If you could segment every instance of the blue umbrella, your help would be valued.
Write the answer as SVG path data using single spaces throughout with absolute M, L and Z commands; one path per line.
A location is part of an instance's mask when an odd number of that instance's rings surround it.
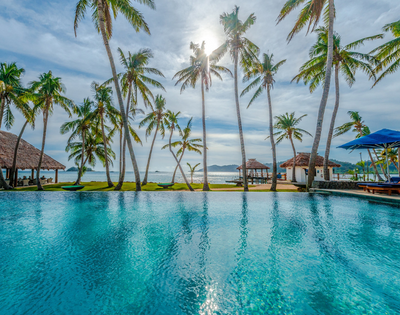
M 400 147 L 400 132 L 392 130 L 387 129 L 384 129 L 360 138 L 354 140 L 338 147 L 349 150 L 364 149 L 384 149 L 386 150 L 390 148 Z M 388 154 L 386 154 L 386 159 L 389 179 L 390 182 L 389 170 Z

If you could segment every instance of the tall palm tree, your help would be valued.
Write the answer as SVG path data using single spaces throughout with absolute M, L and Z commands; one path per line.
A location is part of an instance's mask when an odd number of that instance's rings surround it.
M 131 6 L 131 0 L 79 0 L 76 7 L 74 25 L 75 37 L 79 23 L 85 16 L 86 11 L 90 7 L 92 14 L 92 19 L 98 32 L 101 33 L 104 45 L 106 49 L 111 68 L 121 114 L 124 126 L 124 129 L 133 167 L 135 173 L 136 185 L 136 191 L 141 191 L 140 175 L 135 156 L 131 139 L 129 136 L 129 132 L 128 119 L 125 114 L 123 101 L 114 60 L 109 43 L 109 41 L 112 36 L 113 27 L 112 22 L 112 15 L 115 19 L 118 13 L 122 14 L 132 26 L 136 32 L 143 30 L 150 35 L 150 30 L 141 13 Z M 137 0 L 142 4 L 146 5 L 153 9 L 155 8 L 153 0 Z
M 105 164 L 106 172 L 108 187 L 114 187 L 113 183 L 110 176 L 109 164 L 107 155 L 108 151 L 107 149 L 108 143 L 107 137 L 105 129 L 105 119 L 110 119 L 115 127 L 116 121 L 121 113 L 113 106 L 112 99 L 112 88 L 104 85 L 101 85 L 95 82 L 92 82 L 92 88 L 94 92 L 94 105 L 95 107 L 88 119 L 94 120 L 92 121 L 98 120 L 100 124 L 101 131 L 103 138 L 103 144 L 105 148 L 104 152 L 105 156 Z
M 351 51 L 364 44 L 367 41 L 383 38 L 382 34 L 364 38 L 351 43 L 343 47 L 341 44 L 341 38 L 335 31 L 334 35 L 333 56 L 333 66 L 335 70 L 335 83 L 336 97 L 335 106 L 332 115 L 327 141 L 324 160 L 324 180 L 330 180 L 329 175 L 328 164 L 331 145 L 337 113 L 339 108 L 340 99 L 339 80 L 339 72 L 343 75 L 347 83 L 350 87 L 354 84 L 356 71 L 359 69 L 371 78 L 375 78 L 375 73 L 372 66 L 378 62 L 372 55 Z M 300 68 L 300 72 L 292 81 L 297 81 L 304 80 L 304 84 L 310 84 L 310 92 L 313 93 L 318 86 L 325 81 L 326 64 L 328 49 L 328 30 L 325 26 L 316 30 L 318 36 L 317 43 L 312 46 L 309 53 L 310 59 Z
M 175 85 L 182 84 L 181 89 L 181 93 L 189 86 L 195 88 L 200 79 L 201 84 L 202 104 L 202 116 L 203 138 L 203 164 L 204 166 L 203 191 L 209 191 L 210 189 L 208 183 L 207 156 L 206 141 L 205 102 L 205 95 L 204 91 L 208 92 L 212 84 L 211 74 L 212 74 L 222 81 L 222 78 L 219 72 L 224 72 L 232 75 L 231 71 L 225 67 L 216 65 L 216 64 L 222 56 L 224 52 L 224 49 L 218 49 L 216 50 L 208 56 L 207 56 L 205 48 L 205 43 L 203 40 L 201 46 L 192 42 L 190 44 L 190 48 L 193 52 L 194 55 L 190 56 L 190 66 L 178 72 L 174 75 L 173 79 L 177 78 L 177 81 Z
M 192 117 L 188 122 L 187 126 L 180 132 L 181 138 L 181 140 L 176 141 L 172 143 L 171 144 L 172 147 L 179 147 L 179 148 L 176 154 L 179 159 L 179 163 L 181 162 L 186 149 L 190 152 L 195 152 L 199 154 L 203 153 L 198 149 L 203 148 L 203 145 L 196 143 L 203 141 L 199 138 L 193 139 L 189 139 L 192 129 Z M 175 183 L 175 178 L 176 172 L 178 168 L 178 164 L 174 171 L 171 183 Z M 162 149 L 166 149 L 170 145 L 168 144 L 164 146 L 163 145 Z
M 318 149 L 321 137 L 323 121 L 330 88 L 333 59 L 333 38 L 335 13 L 334 0 L 287 0 L 278 17 L 278 23 L 280 22 L 299 6 L 305 4 L 296 22 L 294 27 L 288 36 L 288 41 L 289 41 L 308 24 L 308 28 L 307 32 L 315 30 L 323 14 L 324 23 L 328 25 L 328 50 L 326 62 L 326 67 L 323 94 L 321 100 L 318 113 L 315 136 L 310 158 L 307 185 L 307 191 L 312 185 L 316 172 L 315 167 L 318 154 Z
M 139 124 L 139 128 L 148 125 L 146 131 L 146 137 L 150 135 L 155 127 L 155 130 L 153 139 L 150 150 L 144 178 L 142 185 L 147 185 L 147 180 L 148 174 L 152 153 L 157 134 L 159 130 L 164 139 L 165 133 L 165 128 L 167 113 L 165 108 L 166 102 L 165 98 L 161 95 L 157 95 L 155 101 L 154 107 L 152 112 L 147 115 Z
M 82 140 L 82 150 L 81 157 L 80 166 L 77 179 L 74 185 L 80 185 L 83 172 L 84 165 L 85 145 L 86 134 L 90 128 L 94 127 L 93 122 L 94 121 L 90 119 L 94 108 L 94 103 L 89 98 L 85 98 L 82 105 L 75 107 L 75 114 L 77 114 L 78 118 L 72 121 L 64 123 L 60 128 L 61 134 L 65 134 L 69 132 L 72 132 L 68 140 L 68 143 L 72 142 L 75 138 L 80 137 Z
M 255 92 L 248 105 L 248 107 L 261 95 L 264 90 L 267 90 L 267 96 L 269 112 L 269 125 L 270 133 L 269 137 L 271 142 L 272 153 L 273 159 L 273 167 L 271 191 L 276 191 L 277 183 L 277 172 L 276 149 L 275 143 L 273 135 L 273 122 L 272 105 L 270 92 L 273 87 L 274 81 L 275 83 L 274 77 L 278 71 L 281 66 L 287 61 L 283 60 L 275 64 L 274 65 L 273 58 L 273 54 L 263 54 L 263 60 L 255 62 L 251 66 L 245 73 L 243 81 L 246 82 L 251 79 L 256 78 L 242 91 L 241 96 L 242 96 L 249 92 L 252 88 L 257 88 Z
M 368 128 L 364 123 L 361 116 L 360 117 L 359 112 L 353 111 L 349 111 L 348 113 L 350 117 L 351 121 L 347 122 L 340 126 L 335 128 L 335 132 L 334 137 L 336 137 L 346 133 L 351 130 L 357 134 L 356 137 L 357 138 L 364 136 L 370 133 Z M 382 180 L 375 163 L 370 150 L 368 149 L 369 156 L 371 161 L 371 163 L 377 176 L 378 180 Z
M 16 63 L 0 63 L 0 130 L 4 119 L 4 121 L 7 129 L 10 129 L 14 121 L 14 117 L 12 113 L 10 108 L 12 104 L 24 115 L 29 115 L 30 109 L 26 102 L 23 101 L 21 97 L 25 91 L 21 83 L 21 76 L 24 74 L 25 70 L 17 67 Z
M 173 151 L 172 148 L 172 138 L 174 130 L 177 129 L 180 131 L 180 128 L 178 122 L 178 117 L 180 113 L 181 112 L 174 113 L 169 110 L 167 111 L 166 120 L 166 125 L 168 129 L 170 132 L 169 143 L 169 147 L 170 151 L 174 158 L 181 172 L 181 174 L 184 180 L 190 191 L 194 191 L 194 190 L 188 181 L 177 157 Z
M 391 32 L 395 38 L 392 40 L 374 49 L 371 53 L 376 53 L 375 57 L 382 62 L 376 67 L 375 71 L 378 72 L 384 71 L 375 82 L 374 86 L 384 78 L 384 77 L 397 71 L 400 66 L 400 19 L 399 21 L 388 24 L 384 26 L 383 30 L 386 32 Z M 384 70 L 385 66 L 387 68 Z
M 160 88 L 165 91 L 165 89 L 161 83 L 156 80 L 149 78 L 146 74 L 152 74 L 164 77 L 161 71 L 155 68 L 148 67 L 150 59 L 154 57 L 152 51 L 149 49 L 141 49 L 136 53 L 132 54 L 129 51 L 127 58 L 120 48 L 117 48 L 120 55 L 120 61 L 126 71 L 117 75 L 120 79 L 122 88 L 123 96 L 127 98 L 126 111 L 126 115 L 130 131 L 133 130 L 129 122 L 130 112 L 135 112 L 138 104 L 138 94 L 141 94 L 145 107 L 151 106 L 151 101 L 155 99 L 148 85 Z M 120 190 L 122 186 L 125 174 L 125 167 L 122 167 L 123 171 L 121 170 L 118 184 L 114 190 Z M 123 162 L 125 165 L 125 155 L 126 139 L 125 136 L 122 144 L 123 158 Z M 134 139 L 137 143 L 137 134 Z M 108 81 L 114 81 L 113 77 Z M 123 120 L 121 120 L 121 121 L 123 125 Z
M 189 166 L 191 177 L 191 184 L 193 184 L 193 177 L 195 170 L 201 163 L 198 163 L 192 167 L 190 163 L 187 163 L 188 167 Z
M 256 58 L 259 52 L 259 48 L 252 42 L 244 36 L 244 35 L 257 20 L 253 12 L 243 23 L 238 17 L 239 7 L 235 6 L 232 13 L 223 13 L 220 17 L 220 22 L 223 26 L 227 39 L 225 43 L 218 49 L 218 54 L 228 51 L 234 64 L 234 91 L 238 124 L 241 149 L 244 187 L 244 191 L 248 191 L 248 186 L 246 164 L 246 156 L 240 110 L 238 88 L 238 64 L 240 63 L 241 68 L 246 71 Z M 203 146 L 207 146 L 205 142 Z
M 293 161 L 292 178 L 292 182 L 296 182 L 295 167 L 296 169 L 296 150 L 294 145 L 293 138 L 301 142 L 302 142 L 303 138 L 303 134 L 306 134 L 312 137 L 312 135 L 307 131 L 303 129 L 296 127 L 307 114 L 301 116 L 297 118 L 295 116 L 295 112 L 290 113 L 292 114 L 286 113 L 282 115 L 275 116 L 276 121 L 274 127 L 275 130 L 280 130 L 273 135 L 275 136 L 280 136 L 276 140 L 276 144 L 278 144 L 285 139 L 289 139 L 292 147 L 293 153 Z
M 33 81 L 28 85 L 32 93 L 30 97 L 34 102 L 43 112 L 43 122 L 44 126 L 41 151 L 38 164 L 36 176 L 38 190 L 44 190 L 40 182 L 40 171 L 42 163 L 46 139 L 48 120 L 53 111 L 54 105 L 58 105 L 72 117 L 71 110 L 75 106 L 73 101 L 61 95 L 61 93 L 65 93 L 66 91 L 60 77 L 54 77 L 51 71 L 41 74 L 38 81 Z

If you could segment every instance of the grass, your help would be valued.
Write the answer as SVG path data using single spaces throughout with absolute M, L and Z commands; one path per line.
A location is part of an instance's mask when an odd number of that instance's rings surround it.
M 161 187 L 157 186 L 157 183 L 149 183 L 141 188 L 144 191 L 187 191 L 189 190 L 186 184 L 178 183 L 171 187 L 165 189 Z M 108 188 L 106 182 L 85 182 L 81 184 L 85 186 L 81 191 L 114 191 L 114 187 Z M 52 184 L 44 186 L 45 191 L 66 191 L 61 188 L 63 186 L 68 186 L 73 185 L 70 183 L 60 183 L 56 184 Z M 221 191 L 232 191 L 231 188 L 238 188 L 234 185 L 230 184 L 211 184 L 210 187 L 212 189 L 228 189 L 226 190 L 218 190 Z M 122 187 L 121 191 L 135 191 L 136 184 L 131 182 L 125 182 Z M 13 190 L 15 191 L 37 191 L 37 187 L 35 185 L 30 187 L 19 187 Z M 202 189 L 204 185 L 195 183 L 191 186 L 195 189 Z M 252 190 L 252 192 L 269 192 L 269 190 Z M 280 192 L 294 192 L 294 190 L 277 190 Z M 257 187 L 254 185 L 249 185 L 249 187 Z

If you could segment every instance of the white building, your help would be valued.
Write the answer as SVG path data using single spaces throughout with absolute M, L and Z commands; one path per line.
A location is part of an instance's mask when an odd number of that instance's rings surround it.
M 299 153 L 296 157 L 295 164 L 295 174 L 297 182 L 307 182 L 309 161 L 311 153 Z M 321 156 L 317 156 L 316 163 L 316 172 L 315 181 L 323 181 L 324 179 L 323 168 L 324 158 Z M 291 181 L 293 176 L 292 177 L 293 171 L 293 158 L 280 165 L 281 168 L 286 168 L 287 180 Z M 333 179 L 333 169 L 337 168 L 342 166 L 331 161 L 329 161 L 328 166 L 329 171 L 330 175 L 330 179 Z

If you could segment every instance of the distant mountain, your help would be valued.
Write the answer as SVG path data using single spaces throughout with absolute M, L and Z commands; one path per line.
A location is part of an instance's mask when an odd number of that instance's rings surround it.
M 77 172 L 79 169 L 76 167 L 72 167 L 66 170 L 68 172 Z M 88 172 L 92 172 L 93 170 L 91 168 L 87 168 L 86 172 L 87 171 Z

